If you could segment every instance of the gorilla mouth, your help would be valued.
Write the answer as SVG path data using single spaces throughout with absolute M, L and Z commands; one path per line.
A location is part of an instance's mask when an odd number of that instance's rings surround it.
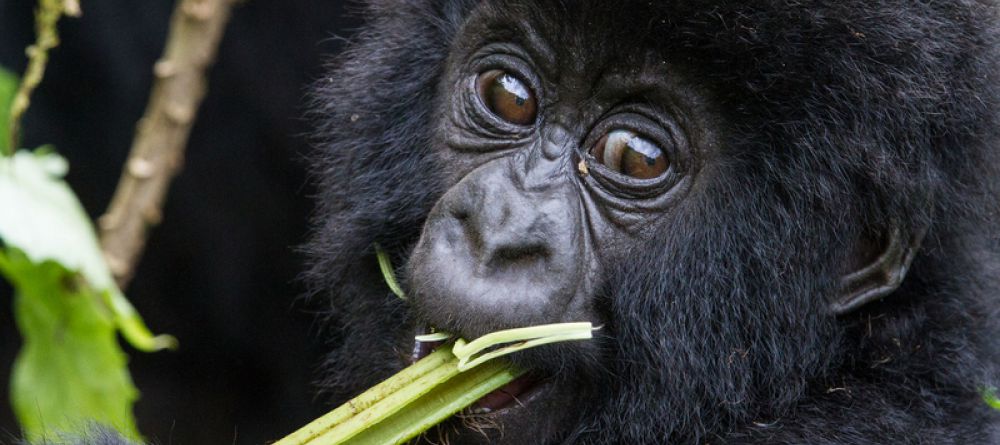
M 530 372 L 517 378 L 500 388 L 488 394 L 477 401 L 472 406 L 472 414 L 488 414 L 501 411 L 511 407 L 520 406 L 524 406 L 532 401 L 541 391 L 543 384 L 541 377 Z
M 487 394 L 472 404 L 469 408 L 472 414 L 481 415 L 499 413 L 513 407 L 524 406 L 536 398 L 544 385 L 544 377 L 535 372 L 529 372 L 516 378 L 509 383 Z M 429 342 L 415 341 L 410 359 L 410 365 L 427 356 L 444 343 L 443 341 Z

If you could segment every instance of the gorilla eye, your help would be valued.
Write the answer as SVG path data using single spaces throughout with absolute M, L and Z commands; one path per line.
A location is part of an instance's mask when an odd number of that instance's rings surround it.
M 614 130 L 602 137 L 591 150 L 591 155 L 600 163 L 612 170 L 637 179 L 650 179 L 658 177 L 668 170 L 669 164 L 667 157 L 657 145 L 629 130 Z
M 502 70 L 490 70 L 479 75 L 476 81 L 478 95 L 489 110 L 502 119 L 513 124 L 526 125 L 533 123 L 536 117 L 537 107 L 536 99 L 528 86 L 518 78 Z

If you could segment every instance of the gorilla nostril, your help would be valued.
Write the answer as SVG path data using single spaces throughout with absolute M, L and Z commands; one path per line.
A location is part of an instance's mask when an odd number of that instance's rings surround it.
M 470 214 L 468 210 L 464 208 L 460 207 L 452 208 L 450 212 L 454 218 L 460 221 L 465 221 L 469 218 Z
M 487 270 L 494 272 L 513 269 L 514 267 L 518 269 L 543 264 L 547 261 L 551 254 L 550 249 L 545 245 L 541 243 L 527 243 L 523 244 L 502 245 L 494 247 L 491 252 L 487 252 L 488 256 L 485 261 Z
M 467 243 L 467 246 L 477 255 L 481 255 L 483 247 L 483 240 L 481 232 L 475 219 L 467 209 L 459 208 L 451 209 L 451 216 L 459 229 L 460 234 L 458 238 L 453 238 L 454 242 L 458 242 Z

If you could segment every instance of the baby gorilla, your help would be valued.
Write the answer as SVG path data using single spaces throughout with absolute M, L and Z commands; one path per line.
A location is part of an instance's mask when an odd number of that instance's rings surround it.
M 998 6 L 990 1 L 791 2 L 787 1 L 383 1 L 370 1 L 367 26 L 318 87 L 315 112 L 320 134 L 315 174 L 321 187 L 310 277 L 315 292 L 331 298 L 332 325 L 340 329 L 326 386 L 338 403 L 398 370 L 411 360 L 412 337 L 430 325 L 471 339 L 489 331 L 543 323 L 589 321 L 601 326 L 594 341 L 540 347 L 511 356 L 531 377 L 506 390 L 504 404 L 492 398 L 426 436 L 449 443 L 589 443 L 774 444 L 997 443 L 1000 416 L 982 401 L 982 392 L 998 383 L 997 320 L 1000 261 L 998 202 Z M 404 268 L 409 302 L 391 296 L 377 269 L 373 247 L 377 242 Z

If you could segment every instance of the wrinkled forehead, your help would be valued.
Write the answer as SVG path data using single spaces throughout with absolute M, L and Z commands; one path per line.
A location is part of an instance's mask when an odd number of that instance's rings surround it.
M 482 2 L 474 9 L 463 27 L 458 41 L 464 46 L 477 47 L 494 42 L 508 42 L 519 46 L 532 53 L 532 57 L 545 66 L 538 67 L 543 71 L 547 68 L 561 73 L 605 71 L 609 67 L 633 64 L 667 56 L 671 48 L 662 44 L 655 36 L 661 33 L 665 21 L 642 13 L 643 9 L 636 2 L 613 1 L 554 1 L 497 0 Z
M 830 62 L 842 60 L 849 51 L 904 51 L 915 43 L 902 44 L 901 37 L 918 41 L 926 36 L 905 22 L 905 16 L 886 14 L 858 19 L 853 9 L 838 2 L 821 2 L 805 5 L 798 2 L 713 0 L 669 0 L 657 1 L 609 0 L 482 0 L 474 6 L 457 41 L 461 44 L 480 45 L 486 42 L 509 41 L 538 51 L 541 59 L 560 64 L 563 68 L 593 71 L 660 62 L 707 68 L 700 74 L 728 84 L 736 73 L 750 71 L 752 75 L 780 74 L 792 70 L 824 71 Z M 875 27 L 906 30 L 907 33 L 877 33 Z M 740 73 L 742 81 L 756 81 Z M 766 84 L 772 80 L 760 79 Z

